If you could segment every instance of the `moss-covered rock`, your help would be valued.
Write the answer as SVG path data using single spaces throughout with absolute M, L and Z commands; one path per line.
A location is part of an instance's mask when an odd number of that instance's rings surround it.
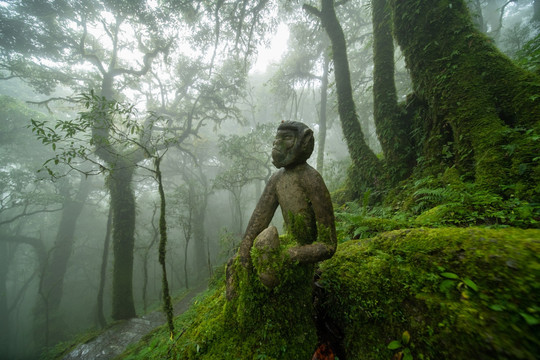
M 402 230 L 388 232 L 366 240 L 350 241 L 340 245 L 335 256 L 321 265 L 322 277 L 319 282 L 325 289 L 325 297 L 322 303 L 323 311 L 344 334 L 343 345 L 348 359 L 389 359 L 398 352 L 409 353 L 416 359 L 534 359 L 540 351 L 540 338 L 537 334 L 540 329 L 540 230 L 463 228 Z
M 535 359 L 540 351 L 540 304 L 540 230 L 467 228 L 450 228 L 428 229 L 421 228 L 386 232 L 369 239 L 341 243 L 334 257 L 322 263 L 318 284 L 324 288 L 323 295 L 318 294 L 317 313 L 329 321 L 330 328 L 338 328 L 343 335 L 341 347 L 345 354 L 340 359 L 390 359 L 399 352 L 417 359 Z M 315 336 L 312 320 L 297 311 L 296 299 L 306 299 L 311 292 L 310 286 L 293 287 L 294 281 L 283 280 L 279 294 L 257 282 L 256 272 L 240 274 L 241 281 L 250 283 L 235 302 L 226 302 L 224 278 L 213 284 L 222 284 L 209 291 L 174 323 L 178 333 L 171 339 L 165 325 L 124 355 L 124 359 L 310 359 Z M 307 347 L 299 345 L 303 341 L 311 345 Z

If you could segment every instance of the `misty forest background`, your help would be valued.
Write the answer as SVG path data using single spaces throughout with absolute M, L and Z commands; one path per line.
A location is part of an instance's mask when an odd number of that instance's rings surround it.
M 540 195 L 540 105 L 540 0 L 337 1 L 153 0 L 0 0 L 0 359 L 34 358 L 41 350 L 82 332 L 161 307 L 163 270 L 167 272 L 169 290 L 173 297 L 202 283 L 234 253 L 259 195 L 273 170 L 269 155 L 274 131 L 281 120 L 303 121 L 315 131 L 316 147 L 309 163 L 322 173 L 335 203 L 340 240 L 370 236 L 370 224 L 350 225 L 369 216 L 390 221 L 377 224 L 379 230 L 419 226 L 538 227 Z M 286 44 L 284 52 L 270 63 L 260 60 L 278 30 Z M 160 243 L 160 227 L 167 230 L 167 244 Z M 527 320 L 538 319 L 532 309 Z M 279 212 L 274 223 L 281 225 Z

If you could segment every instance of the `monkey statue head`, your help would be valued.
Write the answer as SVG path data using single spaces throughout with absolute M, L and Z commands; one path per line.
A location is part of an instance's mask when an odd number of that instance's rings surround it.
M 290 168 L 306 162 L 311 155 L 314 147 L 314 139 L 313 132 L 308 126 L 303 123 L 294 121 L 284 121 L 279 126 L 273 143 L 272 154 L 272 163 L 278 168 Z

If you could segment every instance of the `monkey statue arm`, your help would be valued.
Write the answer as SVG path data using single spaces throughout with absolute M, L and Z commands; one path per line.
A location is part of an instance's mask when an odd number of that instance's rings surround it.
M 254 240 L 262 231 L 268 227 L 279 204 L 275 186 L 279 172 L 273 175 L 268 182 L 261 196 L 251 217 L 247 227 L 238 252 L 241 264 L 245 267 L 249 267 L 251 263 L 250 254 L 251 249 Z
M 306 186 L 308 198 L 315 215 L 317 230 L 317 239 L 311 244 L 293 247 L 288 250 L 289 257 L 293 261 L 297 261 L 301 263 L 313 263 L 325 260 L 333 256 L 336 250 L 337 244 L 337 240 L 333 208 L 329 192 L 320 174 L 314 169 L 310 167 L 308 172 L 304 179 L 305 183 L 310 182 L 309 186 Z

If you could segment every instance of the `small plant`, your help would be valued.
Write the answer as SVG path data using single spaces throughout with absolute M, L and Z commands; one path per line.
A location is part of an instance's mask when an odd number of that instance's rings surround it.
M 389 343 L 387 348 L 391 350 L 400 350 L 393 355 L 392 360 L 413 360 L 413 356 L 409 347 L 410 343 L 410 339 L 411 337 L 409 331 L 403 331 L 402 335 L 400 340 L 394 340 Z
M 439 284 L 439 289 L 443 294 L 444 292 L 448 298 L 450 295 L 450 290 L 456 288 L 461 294 L 461 299 L 469 299 L 471 292 L 478 292 L 478 286 L 469 278 L 460 278 L 457 274 L 450 272 L 446 271 L 446 269 L 440 266 L 437 266 L 440 272 L 440 276 L 445 279 Z

